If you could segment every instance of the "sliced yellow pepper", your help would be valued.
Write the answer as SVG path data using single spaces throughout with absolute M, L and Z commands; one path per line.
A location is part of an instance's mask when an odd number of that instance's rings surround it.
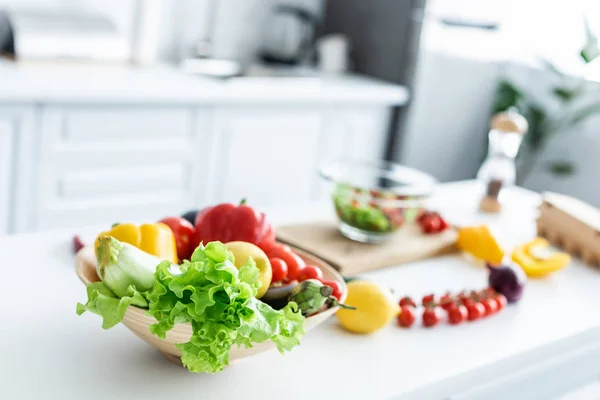
M 110 230 L 100 233 L 96 239 L 95 248 L 98 246 L 98 238 L 102 236 L 111 236 L 118 240 L 132 245 L 146 252 L 162 259 L 177 263 L 178 257 L 174 235 L 170 228 L 165 224 L 160 222 L 155 224 L 144 224 L 139 226 L 131 223 L 117 224 L 113 226 Z
M 458 233 L 457 244 L 461 250 L 470 254 L 479 259 L 492 264 L 500 264 L 504 256 L 504 251 L 500 246 L 486 225 L 479 226 L 467 227 L 459 229 Z
M 512 254 L 512 260 L 521 266 L 528 277 L 542 277 L 559 270 L 570 264 L 571 259 L 570 255 L 566 253 L 552 250 L 548 241 L 539 237 L 532 241 L 521 245 L 515 248 Z

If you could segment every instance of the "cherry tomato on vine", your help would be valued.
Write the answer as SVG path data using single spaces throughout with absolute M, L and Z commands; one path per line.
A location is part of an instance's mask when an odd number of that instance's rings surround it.
M 468 316 L 468 320 L 470 321 L 474 321 L 484 316 L 486 311 L 484 306 L 481 303 L 477 302 L 478 303 L 473 303 L 467 306 Z
M 459 324 L 467 320 L 468 316 L 468 312 L 467 308 L 463 305 L 456 305 L 448 309 L 448 320 L 450 324 L 455 325 Z
M 331 287 L 333 289 L 332 296 L 333 296 L 339 301 L 341 301 L 343 290 L 342 286 L 339 282 L 335 281 L 323 281 L 322 283 L 327 286 Z
M 288 267 L 285 261 L 280 258 L 275 257 L 269 259 L 271 265 L 272 273 L 272 281 L 273 283 L 282 281 L 286 279 L 288 274 Z
M 400 307 L 407 306 L 417 307 L 414 301 L 409 297 L 405 296 L 407 297 L 403 297 L 399 302 Z
M 401 312 L 398 317 L 398 325 L 402 327 L 409 327 L 413 325 L 416 319 L 416 315 L 415 308 L 411 306 L 406 305 L 401 307 Z
M 432 327 L 436 325 L 440 322 L 441 318 L 441 309 L 438 307 L 427 307 L 423 313 L 422 317 L 423 325 L 426 327 Z
M 323 279 L 323 275 L 321 270 L 317 267 L 310 265 L 308 265 L 299 271 L 297 278 L 299 282 L 310 279 L 315 279 L 320 281 Z
M 487 298 L 489 299 L 485 299 L 480 303 L 484 305 L 485 311 L 485 316 L 489 316 L 493 314 L 498 311 L 498 305 L 495 299 Z

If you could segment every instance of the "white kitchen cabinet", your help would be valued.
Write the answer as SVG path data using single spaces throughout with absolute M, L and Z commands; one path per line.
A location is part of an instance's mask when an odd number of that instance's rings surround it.
M 39 159 L 33 192 L 37 201 L 27 225 L 28 230 L 43 230 L 59 228 L 77 228 L 137 219 L 152 219 L 171 214 L 176 214 L 205 201 L 200 188 L 204 186 L 208 159 L 205 155 L 210 147 L 210 112 L 193 107 L 143 106 L 119 105 L 115 106 L 66 106 L 44 107 L 41 112 Z
M 318 165 L 326 159 L 343 157 L 355 159 L 370 160 L 380 159 L 383 154 L 389 112 L 387 107 L 318 107 L 263 106 L 259 107 L 231 107 L 220 109 L 216 115 L 214 146 L 209 193 L 209 198 L 214 202 L 228 201 L 234 203 L 246 197 L 251 204 L 261 207 L 280 204 L 299 203 L 320 199 L 325 195 L 318 173 Z
M 29 200 L 22 195 L 29 184 L 29 170 L 30 160 L 26 158 L 28 154 L 24 151 L 31 142 L 31 138 L 34 120 L 34 114 L 30 108 L 4 107 L 0 106 L 0 234 L 8 233 L 13 230 L 13 226 L 19 223 L 19 215 L 14 212 L 14 205 L 19 202 L 27 206 Z

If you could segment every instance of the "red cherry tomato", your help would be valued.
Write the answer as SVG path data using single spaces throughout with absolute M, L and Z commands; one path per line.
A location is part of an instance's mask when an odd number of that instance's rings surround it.
M 496 291 L 493 288 L 489 287 L 482 291 L 484 295 L 484 297 L 491 298 L 489 297 L 493 297 L 496 295 Z
M 267 254 L 268 258 L 280 258 L 286 262 L 288 269 L 287 281 L 291 281 L 296 280 L 301 269 L 305 267 L 306 263 L 286 245 L 276 244 L 278 245 L 273 246 Z
M 457 305 L 459 306 L 454 306 L 449 309 L 448 310 L 448 319 L 450 324 L 455 325 L 459 324 L 467 320 L 468 316 L 468 312 L 467 308 L 463 305 Z
M 286 279 L 288 274 L 288 268 L 286 263 L 283 259 L 274 257 L 269 259 L 271 265 L 272 273 L 272 281 L 273 283 L 282 281 Z
M 441 297 L 439 303 L 442 308 L 447 311 L 451 309 L 455 304 L 455 300 L 451 294 L 447 293 Z
M 343 290 L 342 284 L 336 281 L 330 281 L 332 280 L 328 281 L 323 281 L 322 283 L 327 286 L 331 287 L 333 289 L 332 294 L 338 301 L 341 301 Z
M 181 260 L 189 259 L 196 248 L 192 248 L 192 238 L 195 233 L 195 227 L 190 222 L 183 218 L 179 217 L 168 217 L 158 221 L 165 224 L 171 229 L 172 233 L 173 232 L 176 244 L 178 258 Z
M 467 306 L 471 305 L 475 303 L 473 299 L 468 297 L 464 297 L 460 299 L 461 304 Z
M 468 320 L 470 321 L 474 321 L 484 316 L 486 312 L 485 308 L 482 304 L 477 302 L 478 303 L 473 303 L 467 306 L 468 316 Z
M 486 299 L 481 302 L 483 305 L 485 309 L 485 316 L 489 316 L 493 314 L 498 310 L 498 306 L 496 301 L 497 300 L 489 298 L 491 299 Z
M 422 224 L 425 218 L 431 213 L 425 210 L 421 210 L 419 213 L 418 218 L 417 216 L 416 220 L 419 225 L 423 225 Z
M 408 327 L 412 326 L 416 319 L 416 315 L 415 308 L 411 306 L 407 305 L 401 307 L 401 312 L 398 317 L 398 325 L 402 327 Z
M 505 308 L 507 304 L 507 300 L 505 296 L 501 294 L 496 294 L 494 298 L 494 299 L 496 302 L 498 311 L 503 309 Z
M 441 318 L 441 309 L 438 307 L 427 307 L 423 313 L 422 318 L 423 323 L 425 327 L 432 327 L 436 325 L 440 322 Z
M 407 306 L 417 307 L 414 301 L 409 297 L 403 297 L 399 302 L 400 307 Z
M 422 304 L 423 306 L 434 305 L 435 301 L 435 296 L 434 294 L 430 294 L 425 296 L 422 298 Z
M 431 234 L 436 233 L 440 231 L 440 220 L 437 216 L 431 215 L 430 216 L 426 216 L 423 220 L 422 224 L 422 228 L 423 232 L 427 234 Z
M 310 279 L 315 279 L 320 281 L 324 278 L 323 277 L 322 271 L 318 268 L 314 266 L 310 265 L 309 265 L 301 269 L 297 277 L 297 280 L 301 282 Z
M 447 221 L 444 218 L 440 217 L 439 216 L 439 221 L 440 225 L 439 232 L 441 232 L 447 229 L 448 229 L 449 225 Z

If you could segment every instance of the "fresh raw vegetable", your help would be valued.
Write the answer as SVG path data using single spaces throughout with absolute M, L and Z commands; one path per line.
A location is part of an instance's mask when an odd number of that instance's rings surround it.
M 341 301 L 343 292 L 343 288 L 341 284 L 339 282 L 330 280 L 328 281 L 322 281 L 323 284 L 332 288 L 332 292 L 331 296 L 335 297 L 338 301 Z
M 191 210 L 186 212 L 180 217 L 190 222 L 194 227 L 197 214 L 200 212 L 197 210 Z
M 484 316 L 486 311 L 484 307 L 481 303 L 477 302 L 476 303 L 472 303 L 467 306 L 468 316 L 468 320 L 470 321 L 474 321 Z
M 435 295 L 434 294 L 430 294 L 425 296 L 422 298 L 422 305 L 425 306 L 432 305 L 436 303 Z
M 503 309 L 507 303 L 507 299 L 501 294 L 497 292 L 493 288 L 489 287 L 479 291 L 474 290 L 470 291 L 464 291 L 454 295 L 448 292 L 438 298 L 434 294 L 430 294 L 423 297 L 422 302 L 424 309 L 424 314 L 430 309 L 442 308 L 447 312 L 448 322 L 452 325 L 456 325 L 461 323 L 466 320 L 474 321 L 478 319 L 492 315 Z M 409 297 L 403 297 L 400 301 L 400 307 L 409 306 L 414 303 Z M 435 319 L 430 310 L 427 323 L 438 324 L 433 322 Z
M 497 294 L 493 297 L 496 302 L 497 306 L 497 310 L 499 311 L 506 307 L 508 302 L 505 296 L 501 294 Z
M 178 259 L 177 249 L 174 235 L 170 227 L 162 223 L 137 225 L 131 223 L 115 224 L 110 230 L 100 233 L 96 239 L 95 246 L 97 249 L 99 237 L 110 236 L 121 242 L 130 244 L 144 251 L 161 259 L 177 263 Z
M 284 308 L 287 304 L 291 293 L 294 288 L 297 284 L 291 284 L 283 286 L 275 287 L 270 287 L 265 294 L 260 300 L 264 302 L 269 305 L 273 308 L 277 310 Z
M 288 268 L 287 281 L 292 281 L 297 280 L 299 273 L 306 265 L 303 259 L 293 252 L 288 246 L 279 244 L 274 244 L 269 248 L 265 251 L 269 258 L 279 258 L 285 261 Z
M 356 307 L 356 310 L 350 310 L 340 309 L 336 314 L 341 326 L 352 332 L 357 333 L 366 334 L 376 332 L 385 326 L 398 315 L 400 308 L 394 299 L 390 290 L 373 282 L 361 280 L 355 280 L 348 283 L 348 295 L 345 301 L 347 305 Z
M 400 301 L 399 303 L 400 307 L 407 306 L 417 307 L 414 301 L 409 297 L 403 297 Z
M 259 270 L 259 281 L 260 285 L 256 294 L 256 298 L 261 298 L 268 290 L 272 280 L 272 268 L 268 257 L 259 247 L 251 243 L 239 241 L 226 243 L 225 245 L 229 251 L 233 254 L 234 259 L 233 261 L 235 266 L 240 269 L 246 265 L 252 259 Z
M 448 320 L 450 324 L 455 325 L 459 324 L 467 320 L 468 316 L 468 312 L 467 308 L 463 305 L 454 305 L 447 309 L 448 316 Z
M 441 318 L 441 308 L 437 307 L 426 307 L 423 313 L 422 317 L 423 325 L 426 327 L 432 327 L 436 325 L 440 322 Z
M 77 307 L 78 315 L 87 310 L 103 316 L 105 328 L 115 325 L 122 319 L 128 304 L 133 304 L 141 307 L 148 306 L 150 315 L 158 321 L 149 330 L 161 338 L 178 323 L 191 323 L 192 335 L 189 342 L 176 345 L 182 353 L 182 362 L 192 372 L 218 372 L 228 365 L 230 349 L 235 345 L 249 347 L 254 344 L 270 340 L 275 343 L 280 352 L 287 351 L 299 344 L 299 339 L 304 333 L 304 319 L 296 303 L 290 302 L 281 310 L 277 311 L 255 297 L 260 286 L 259 271 L 252 260 L 238 270 L 233 263 L 233 256 L 221 242 L 212 242 L 196 249 L 191 258 L 180 266 L 163 261 L 156 265 L 156 261 L 133 247 L 120 243 L 123 247 L 116 255 L 108 252 L 113 268 L 124 270 L 126 266 L 142 275 L 133 277 L 128 296 L 120 298 L 102 282 L 88 286 L 88 303 Z M 153 286 L 147 291 L 138 290 L 147 287 L 147 272 L 155 269 Z M 109 238 L 112 248 L 118 248 L 115 239 Z
M 301 282 L 291 291 L 288 301 L 296 303 L 299 307 L 303 315 L 308 316 L 312 315 L 322 310 L 326 303 L 328 301 L 335 306 L 339 306 L 343 309 L 351 310 L 355 310 L 355 307 L 347 306 L 338 302 L 336 298 L 332 296 L 333 290 L 331 287 L 325 285 L 320 281 L 313 279 L 309 279 Z
M 516 247 L 512 254 L 512 260 L 516 263 L 521 266 L 523 270 L 528 277 L 543 277 L 562 269 L 570 263 L 571 259 L 570 254 L 554 250 L 546 239 L 539 237 L 531 241 Z
M 272 283 L 283 281 L 287 278 L 288 273 L 288 269 L 287 264 L 283 259 L 275 257 L 269 259 L 271 265 L 272 273 Z
M 496 292 L 503 294 L 509 302 L 513 303 L 519 301 L 522 296 L 526 279 L 522 270 L 520 270 L 518 266 L 513 266 L 503 265 L 495 266 L 488 263 L 487 266 L 489 270 L 489 286 L 493 288 Z
M 161 261 L 159 258 L 145 252 L 127 243 L 121 242 L 110 236 L 102 236 L 97 239 L 98 244 L 97 249 L 97 273 L 104 285 L 120 298 L 127 296 L 131 293 L 130 286 L 141 293 L 152 288 L 155 281 L 154 276 L 155 268 Z
M 485 309 L 485 315 L 486 317 L 491 315 L 497 312 L 498 308 L 497 304 L 495 300 L 490 298 L 491 299 L 483 299 L 481 302 Z
M 470 254 L 476 258 L 492 264 L 500 264 L 504 256 L 504 251 L 500 246 L 486 225 L 480 225 L 482 226 L 465 227 L 458 230 L 457 246 L 463 251 Z
M 448 229 L 449 225 L 446 220 L 441 217 L 439 213 L 435 212 L 424 212 L 418 217 L 417 221 L 421 227 L 423 233 L 429 234 L 433 234 L 440 233 Z
M 409 305 L 405 305 L 401 307 L 400 312 L 398 316 L 398 325 L 402 327 L 409 327 L 413 325 L 416 319 L 416 315 L 415 308 Z
M 195 250 L 189 263 L 184 263 L 179 271 L 175 271 L 166 263 L 161 263 L 156 269 L 156 283 L 148 295 L 149 305 L 149 312 L 158 322 L 149 328 L 152 332 L 162 338 L 177 323 L 192 322 L 192 334 L 190 342 L 176 345 L 182 352 L 182 362 L 193 372 L 218 372 L 228 363 L 230 350 L 233 345 L 252 347 L 252 344 L 269 340 L 275 343 L 280 352 L 287 351 L 299 344 L 299 339 L 304 333 L 304 318 L 298 309 L 298 305 L 292 302 L 278 312 L 255 297 L 260 286 L 259 273 L 251 258 L 246 265 L 238 270 L 233 264 L 233 256 L 222 243 L 212 242 Z
M 75 254 L 85 246 L 85 245 L 80 237 L 81 236 L 75 235 L 73 238 L 73 243 L 72 241 L 73 247 L 73 251 Z
M 158 221 L 168 226 L 173 232 L 176 244 L 178 258 L 181 261 L 189 259 L 194 249 L 191 242 L 193 236 L 195 232 L 195 228 L 190 222 L 183 218 L 177 217 L 168 217 Z
M 362 189 L 353 187 L 350 185 L 341 183 L 337 185 L 333 195 L 333 199 L 336 212 L 341 221 L 351 226 L 364 230 L 377 233 L 392 232 L 404 225 L 405 221 L 412 222 L 419 208 L 398 208 L 396 200 L 417 201 L 417 197 L 398 196 L 392 192 L 388 192 Z
M 439 301 L 439 305 L 445 310 L 447 311 L 452 308 L 455 304 L 455 300 L 454 299 L 450 293 L 447 293 L 441 297 Z
M 123 318 L 128 306 L 132 305 L 145 308 L 148 304 L 146 298 L 142 293 L 152 288 L 154 284 L 154 274 L 155 268 L 161 260 L 127 243 L 121 242 L 109 236 L 103 236 L 98 239 L 99 244 L 97 248 L 98 255 L 97 272 L 102 281 L 90 284 L 86 288 L 88 300 L 86 304 L 77 303 L 77 314 L 81 315 L 85 310 L 101 316 L 103 320 L 102 327 L 107 330 L 119 323 Z
M 195 226 L 196 232 L 192 241 L 192 245 L 195 249 L 200 243 L 207 243 L 213 241 L 220 241 L 225 243 L 235 241 L 240 241 L 252 243 L 262 248 L 266 248 L 272 245 L 275 239 L 274 230 L 264 214 L 258 212 L 246 204 L 244 199 L 239 205 L 228 203 L 221 204 L 201 211 L 197 216 Z
M 308 265 L 301 269 L 297 277 L 298 281 L 302 281 L 310 279 L 313 279 L 321 281 L 323 279 L 323 275 L 321 270 L 320 269 L 316 267 L 311 265 Z

